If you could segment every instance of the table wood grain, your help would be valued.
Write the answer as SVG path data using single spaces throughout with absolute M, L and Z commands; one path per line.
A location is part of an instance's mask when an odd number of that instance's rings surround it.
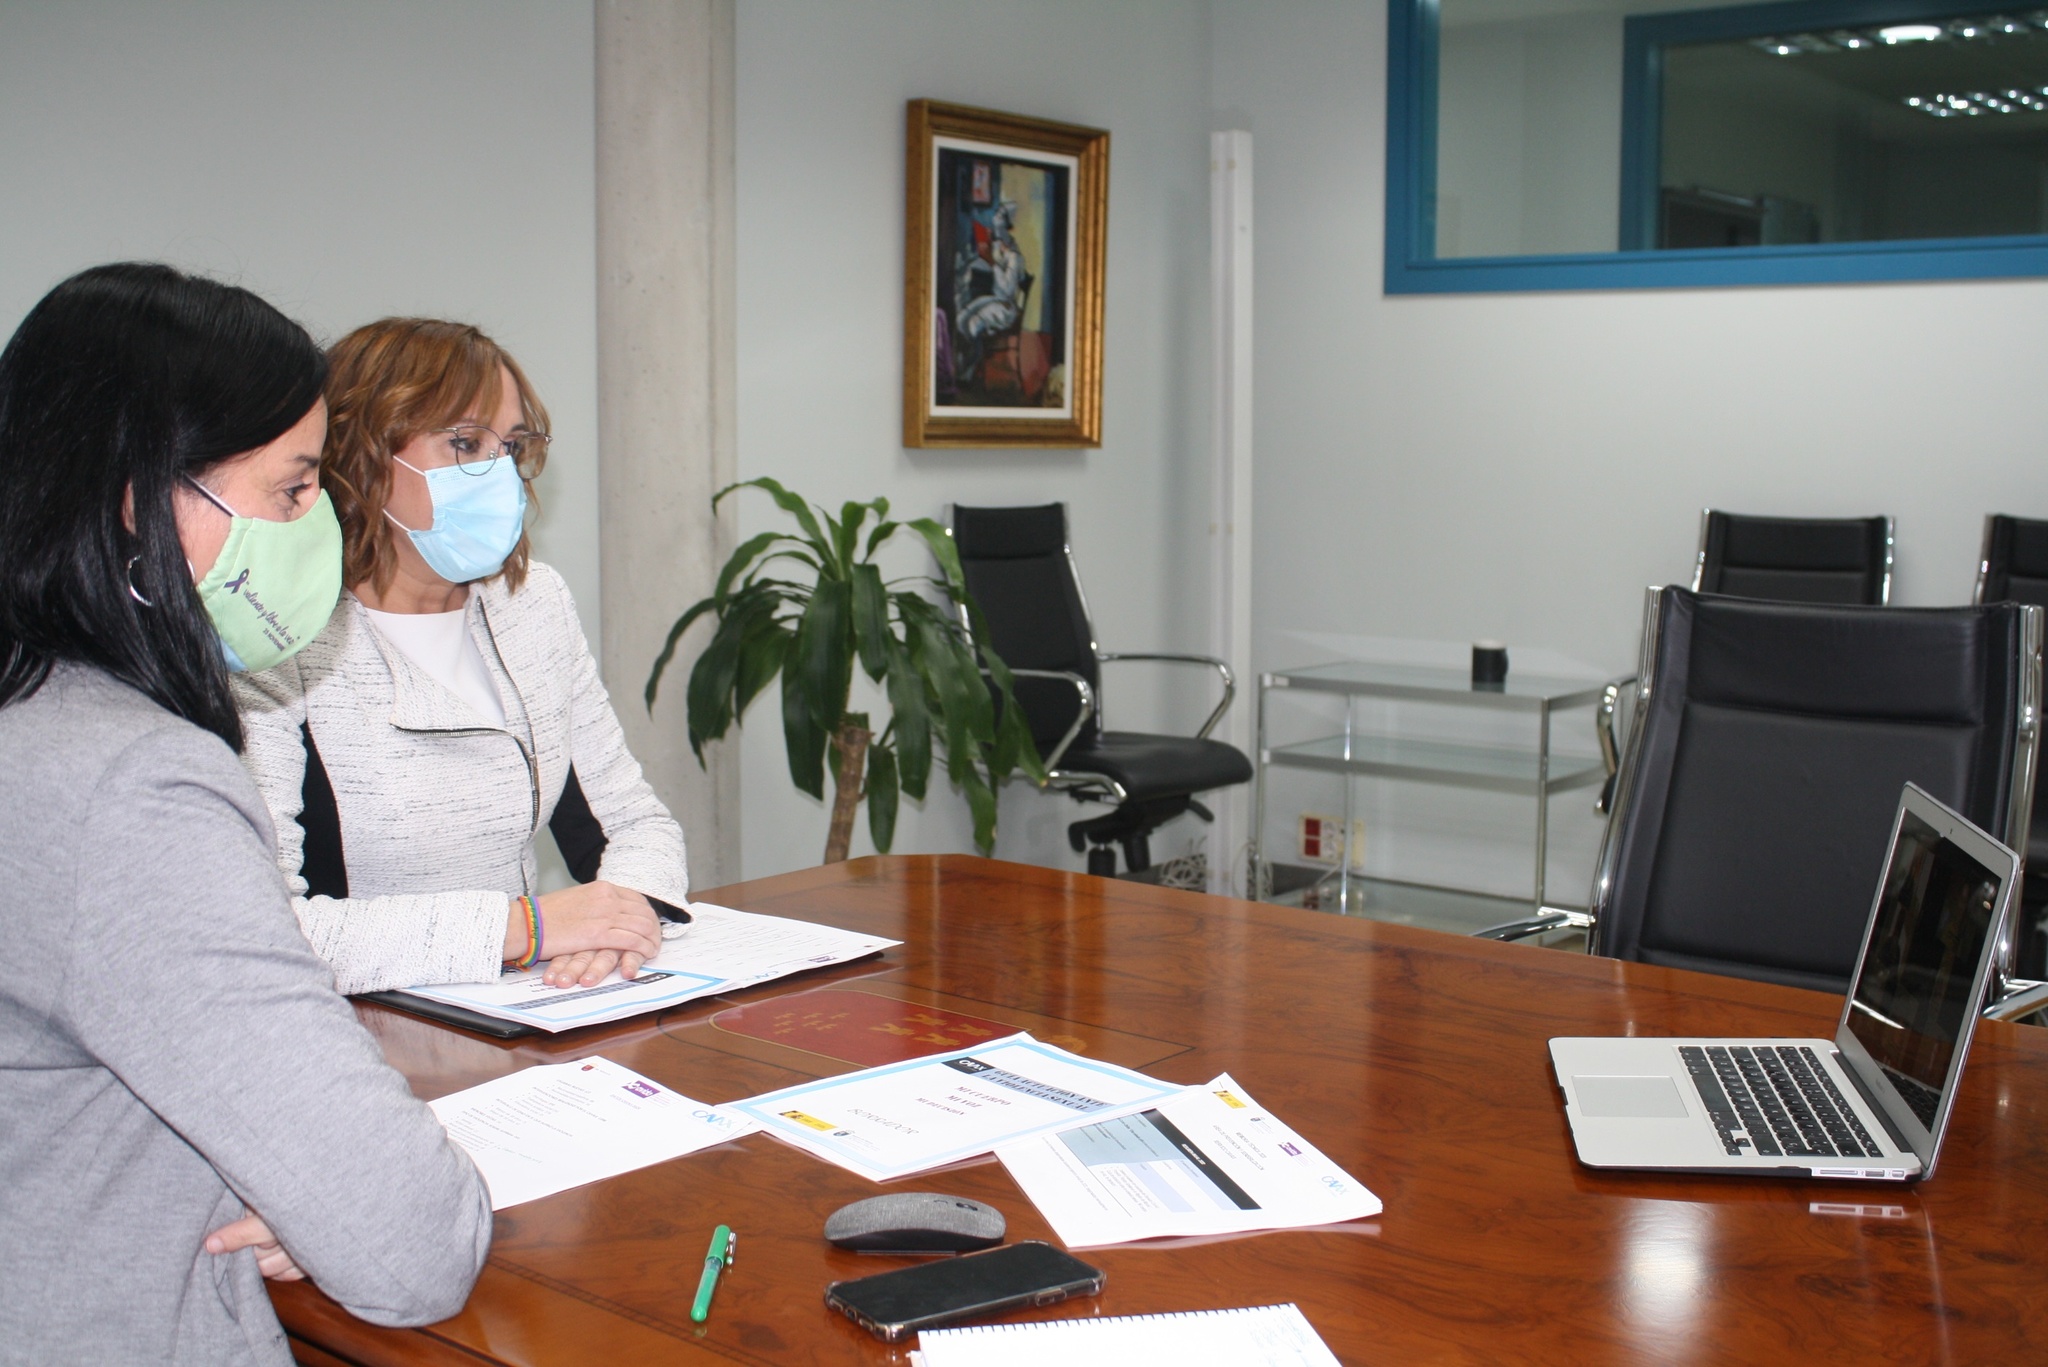
M 715 890 L 708 900 L 903 939 L 887 955 L 641 1019 L 538 1040 L 496 1042 L 365 1005 L 362 1017 L 419 1095 L 429 1099 L 534 1064 L 599 1053 L 698 1099 L 724 1102 L 846 1070 L 828 1029 L 765 1039 L 722 1029 L 713 1018 L 732 1006 L 839 988 L 1025 1029 L 1181 1084 L 1226 1072 L 1382 1197 L 1384 1214 L 1349 1226 L 1093 1250 L 1083 1255 L 1109 1273 L 1100 1298 L 1032 1313 L 1047 1319 L 1296 1302 L 1345 1363 L 1763 1363 L 1845 1361 L 1956 1363 L 2038 1360 L 2048 1333 L 2048 1030 L 1992 1022 L 1980 1027 L 1937 1176 L 1921 1186 L 1600 1174 L 1577 1165 L 1544 1043 L 1557 1034 L 1830 1035 L 1840 999 L 1809 992 L 965 857 L 871 858 Z M 364 1326 L 305 1283 L 272 1288 L 281 1317 L 306 1363 L 388 1364 L 907 1363 L 907 1349 L 881 1344 L 822 1306 L 824 1284 L 899 1264 L 838 1252 L 820 1236 L 828 1213 L 879 1188 L 762 1134 L 499 1213 L 490 1263 L 461 1315 L 421 1331 Z M 1013 1238 L 1057 1238 L 992 1159 L 897 1185 L 962 1193 L 1005 1211 Z M 687 1313 L 713 1224 L 740 1231 L 739 1259 L 704 1326 Z M 830 1023 L 799 1001 L 782 1015 Z

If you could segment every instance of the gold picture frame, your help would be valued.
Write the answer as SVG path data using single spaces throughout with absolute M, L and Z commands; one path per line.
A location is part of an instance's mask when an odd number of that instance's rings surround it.
M 1102 331 L 1109 133 L 1101 130 L 927 100 L 908 103 L 903 402 L 903 441 L 907 447 L 1098 447 L 1101 443 Z

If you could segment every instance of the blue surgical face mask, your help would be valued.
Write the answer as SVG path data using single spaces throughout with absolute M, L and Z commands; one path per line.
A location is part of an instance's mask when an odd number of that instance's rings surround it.
M 408 529 L 387 511 L 385 516 L 407 533 L 427 564 L 438 575 L 452 583 L 466 583 L 497 574 L 523 535 L 527 493 L 514 461 L 502 455 L 481 473 L 471 473 L 458 465 L 423 471 L 395 456 L 394 460 L 421 475 L 427 483 L 433 515 L 433 527 L 423 530 Z

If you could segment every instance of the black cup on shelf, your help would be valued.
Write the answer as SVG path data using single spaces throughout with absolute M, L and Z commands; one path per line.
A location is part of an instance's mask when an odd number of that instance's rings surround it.
M 1492 641 L 1477 641 L 1472 646 L 1471 680 L 1474 688 L 1491 691 L 1501 691 L 1504 687 L 1508 671 L 1508 654 L 1503 643 Z

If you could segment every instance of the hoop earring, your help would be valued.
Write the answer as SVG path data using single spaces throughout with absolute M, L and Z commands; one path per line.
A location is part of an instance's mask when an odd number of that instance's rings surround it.
M 154 603 L 140 592 L 135 583 L 133 572 L 140 555 L 129 558 L 126 568 L 127 588 L 132 598 L 139 604 L 145 607 L 154 608 Z

